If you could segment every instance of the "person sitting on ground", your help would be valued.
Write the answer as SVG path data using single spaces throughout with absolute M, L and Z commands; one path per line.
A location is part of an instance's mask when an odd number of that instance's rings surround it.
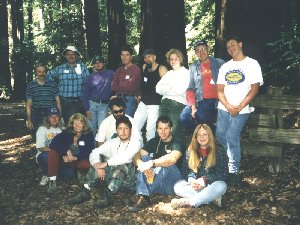
M 50 150 L 49 146 L 53 138 L 58 134 L 62 132 L 63 126 L 64 126 L 61 118 L 59 109 L 55 107 L 51 108 L 49 108 L 47 113 L 47 117 L 44 121 L 44 124 L 38 128 L 36 135 L 36 146 L 37 152 L 36 157 L 36 161 L 40 167 L 43 175 L 41 180 L 40 183 L 41 186 L 45 186 L 48 182 L 49 180 L 47 174 L 48 176 L 48 153 Z
M 120 97 L 119 99 L 118 97 L 111 100 L 110 99 L 109 108 L 111 112 L 111 115 L 104 119 L 101 124 L 95 138 L 96 142 L 96 146 L 98 147 L 108 140 L 117 136 L 116 133 L 116 119 L 118 119 L 125 116 L 125 109 L 126 107 L 124 102 Z M 142 142 L 142 138 L 135 122 L 132 117 L 126 115 L 129 119 L 131 121 L 132 127 L 132 138 L 136 139 Z
M 173 187 L 176 182 L 182 179 L 182 175 L 176 165 L 176 163 L 182 155 L 182 151 L 183 149 L 181 145 L 172 135 L 172 121 L 167 117 L 159 117 L 156 123 L 156 125 L 158 136 L 148 141 L 142 149 L 134 156 L 133 161 L 137 168 L 136 194 L 138 195 L 138 200 L 134 206 L 130 207 L 130 211 L 137 212 L 150 205 L 150 195 L 157 193 L 169 195 L 174 193 Z
M 78 204 L 91 199 L 90 189 L 100 183 L 100 188 L 102 193 L 99 200 L 94 203 L 94 207 L 101 208 L 107 207 L 111 202 L 114 194 L 122 189 L 128 191 L 134 191 L 135 181 L 135 168 L 132 163 L 132 159 L 135 153 L 137 153 L 141 147 L 140 141 L 131 138 L 132 125 L 128 117 L 124 116 L 116 120 L 116 129 L 118 137 L 109 140 L 99 147 L 93 150 L 89 157 L 91 166 L 87 175 L 83 190 L 73 199 L 69 200 L 69 204 Z
M 216 143 L 211 129 L 207 124 L 197 126 L 193 134 L 193 136 L 186 155 L 187 160 L 186 161 L 189 171 L 187 180 L 179 180 L 174 186 L 174 190 L 177 195 L 184 198 L 176 199 L 171 200 L 171 206 L 175 209 L 181 207 L 198 207 L 203 204 L 206 204 L 215 200 L 218 206 L 221 206 L 221 196 L 227 191 L 227 184 L 225 183 L 227 172 L 227 158 L 225 150 L 222 146 Z
M 95 145 L 93 134 L 90 128 L 84 115 L 79 113 L 75 113 L 77 114 L 72 115 L 65 130 L 61 134 L 56 135 L 49 146 L 51 150 L 49 151 L 48 156 L 48 172 L 49 182 L 48 193 L 54 193 L 56 189 L 56 178 L 59 167 L 65 166 L 69 166 L 77 168 L 78 174 L 78 179 L 82 178 L 82 173 L 86 173 L 89 168 L 89 156 Z

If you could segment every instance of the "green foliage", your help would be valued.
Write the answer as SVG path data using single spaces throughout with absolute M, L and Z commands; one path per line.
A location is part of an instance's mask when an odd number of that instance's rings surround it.
M 282 87 L 287 91 L 292 92 L 296 91 L 300 88 L 296 85 L 299 85 L 300 73 L 300 25 L 294 22 L 290 27 L 281 32 L 281 38 L 267 44 L 268 49 L 275 55 L 272 57 L 273 61 L 263 66 L 263 70 L 267 84 L 270 85 Z

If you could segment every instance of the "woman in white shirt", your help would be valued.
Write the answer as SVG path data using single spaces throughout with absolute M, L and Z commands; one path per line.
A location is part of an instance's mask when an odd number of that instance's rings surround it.
M 166 116 L 170 118 L 173 123 L 173 130 L 174 134 L 179 138 L 181 137 L 182 129 L 180 123 L 178 123 L 179 116 L 180 114 L 187 104 L 186 97 L 186 91 L 188 87 L 189 83 L 189 70 L 182 65 L 184 57 L 181 51 L 177 49 L 170 49 L 166 54 L 167 61 L 171 65 L 172 69 L 166 73 L 156 85 L 156 92 L 163 96 L 162 99 L 161 104 L 159 108 L 159 116 Z
M 63 123 L 61 118 L 60 113 L 58 108 L 49 108 L 47 113 L 47 117 L 45 120 L 43 125 L 38 128 L 36 135 L 36 150 L 37 148 L 36 160 L 40 167 L 43 175 L 39 185 L 43 186 L 47 184 L 48 180 L 48 153 L 50 150 L 49 145 L 54 137 L 58 134 L 62 132 L 63 127 Z

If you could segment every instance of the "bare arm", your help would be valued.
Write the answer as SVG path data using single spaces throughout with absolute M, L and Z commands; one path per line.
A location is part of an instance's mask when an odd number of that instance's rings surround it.
M 60 103 L 60 98 L 61 97 L 57 96 L 55 98 L 56 105 L 60 112 L 61 113 L 62 113 L 61 102 Z
M 157 159 L 153 160 L 153 164 L 158 167 L 167 167 L 175 164 L 177 161 L 182 155 L 182 153 L 178 151 L 174 150 L 176 151 L 173 150 L 170 154 L 167 154 Z
M 27 99 L 26 104 L 26 111 L 27 119 L 26 124 L 27 128 L 31 130 L 33 129 L 33 125 L 31 120 L 32 104 L 32 99 Z
M 160 65 L 159 69 L 159 73 L 160 77 L 164 76 L 168 71 L 168 70 L 165 66 L 161 65 Z

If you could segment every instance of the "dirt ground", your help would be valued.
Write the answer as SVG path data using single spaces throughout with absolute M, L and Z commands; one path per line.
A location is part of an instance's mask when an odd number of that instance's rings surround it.
M 137 213 L 131 213 L 122 201 L 122 194 L 116 196 L 114 203 L 106 209 L 93 209 L 92 200 L 76 206 L 70 206 L 66 204 L 67 200 L 76 195 L 82 186 L 76 179 L 70 180 L 58 180 L 58 189 L 55 195 L 51 196 L 46 193 L 46 188 L 38 185 L 41 173 L 35 161 L 35 151 L 34 144 L 28 131 L 25 126 L 24 103 L 16 103 L 0 102 L 0 214 L 0 224 L 6 225 L 11 224 L 281 224 L 300 224 L 299 197 L 300 182 L 299 175 L 299 146 L 285 146 L 282 171 L 277 174 L 271 174 L 268 170 L 269 159 L 246 156 L 242 157 L 242 174 L 243 180 L 241 188 L 237 189 L 230 187 L 223 198 L 223 208 L 210 204 L 194 209 L 185 209 L 173 210 L 170 206 L 170 201 L 174 196 L 162 196 L 156 195 L 152 198 L 153 206 Z

